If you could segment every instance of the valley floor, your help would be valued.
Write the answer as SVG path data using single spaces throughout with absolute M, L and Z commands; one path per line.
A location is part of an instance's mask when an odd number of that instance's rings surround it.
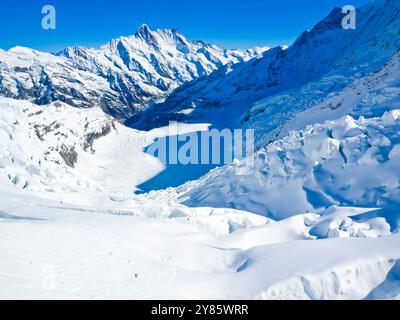
M 45 200 L 30 194 L 3 187 L 0 197 L 0 298 L 43 299 L 47 298 L 66 299 L 196 299 L 361 299 L 371 296 L 375 298 L 400 298 L 398 269 L 400 258 L 400 234 L 390 235 L 379 238 L 311 240 L 310 227 L 320 216 L 313 214 L 301 215 L 279 222 L 235 210 L 201 208 L 169 207 L 149 202 L 136 207 L 129 201 L 111 207 L 110 200 L 95 197 L 87 200 L 97 204 L 92 207 L 68 205 L 59 201 Z

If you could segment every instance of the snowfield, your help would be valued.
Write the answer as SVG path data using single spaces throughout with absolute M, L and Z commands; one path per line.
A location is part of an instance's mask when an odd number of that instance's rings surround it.
M 242 221 L 248 229 L 241 228 L 239 233 L 233 231 L 227 236 L 218 237 L 196 227 L 197 223 L 190 223 L 191 214 L 196 215 L 199 211 L 163 207 L 165 218 L 151 217 L 156 210 L 156 205 L 148 210 L 142 207 L 138 212 L 127 202 L 125 210 L 110 210 L 73 206 L 54 201 L 46 201 L 41 198 L 13 190 L 1 189 L 0 244 L 1 255 L 0 298 L 115 299 L 142 299 L 146 298 L 163 299 L 179 298 L 184 299 L 204 298 L 299 299 L 361 299 L 366 297 L 387 281 L 394 281 L 388 277 L 400 258 L 400 238 L 398 234 L 378 238 L 313 240 L 303 240 L 295 234 L 307 220 L 300 217 L 287 222 L 259 221 L 255 216 L 253 223 L 263 224 L 257 226 L 251 225 L 252 218 Z M 224 228 L 225 213 L 202 208 L 202 225 L 207 224 L 212 228 Z M 375 297 L 393 298 L 398 292 L 395 286 L 393 292 L 387 291 Z M 264 235 L 259 238 L 253 236 L 257 233 Z M 241 212 L 230 212 L 241 217 Z

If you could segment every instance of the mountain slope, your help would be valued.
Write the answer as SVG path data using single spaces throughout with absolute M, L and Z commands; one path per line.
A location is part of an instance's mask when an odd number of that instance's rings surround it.
M 380 118 L 356 121 L 349 117 L 306 129 L 290 136 L 259 152 L 254 174 L 239 176 L 235 174 L 248 168 L 245 163 L 212 171 L 210 176 L 193 183 L 173 201 L 160 193 L 147 197 L 132 195 L 135 181 L 162 169 L 155 159 L 149 159 L 142 149 L 157 137 L 167 134 L 165 128 L 143 133 L 127 128 L 102 112 L 99 108 L 79 109 L 57 102 L 42 108 L 29 102 L 0 97 L 0 264 L 3 271 L 0 275 L 0 298 L 116 298 L 245 299 L 360 299 L 367 297 L 398 297 L 396 270 L 399 258 L 398 212 L 337 205 L 375 203 L 387 209 L 399 203 L 399 131 L 400 111 L 390 111 Z M 261 204 L 265 205 L 279 221 L 236 209 L 199 207 L 207 202 L 216 206 L 241 206 L 258 213 Z M 332 202 L 319 202 L 325 206 L 333 205 L 326 209 L 316 205 L 324 196 L 332 198 Z M 193 126 L 179 126 L 182 131 L 193 130 Z M 301 201 L 302 193 L 307 193 L 309 202 Z M 350 173 L 353 178 L 350 189 L 348 183 Z M 197 207 L 189 207 L 176 202 L 183 202 Z M 380 173 L 374 176 L 366 175 L 372 171 Z
M 333 10 L 329 15 L 311 30 L 305 32 L 286 50 L 280 47 L 269 50 L 261 57 L 240 64 L 224 66 L 210 75 L 181 86 L 170 95 L 164 102 L 154 106 L 147 111 L 131 120 L 134 127 L 146 129 L 175 120 L 197 122 L 203 121 L 212 123 L 218 127 L 241 127 L 243 123 L 251 122 L 252 118 L 265 111 L 265 123 L 274 123 L 270 127 L 256 126 L 252 128 L 265 132 L 275 130 L 278 124 L 282 124 L 298 111 L 306 109 L 327 98 L 330 92 L 338 91 L 356 80 L 378 70 L 388 62 L 400 49 L 400 2 L 393 0 L 379 0 L 358 9 L 357 30 L 343 30 L 340 24 L 344 16 L 338 8 Z M 272 100 L 263 110 L 250 110 L 255 103 L 266 98 Z M 158 120 L 150 122 L 150 118 Z
M 46 192 L 43 194 L 51 195 L 55 192 L 68 192 L 72 193 L 89 192 L 104 192 L 114 194 L 131 196 L 137 186 L 161 172 L 165 167 L 160 161 L 145 152 L 145 148 L 153 143 L 156 138 L 163 137 L 169 133 L 168 128 L 160 128 L 145 133 L 126 127 L 97 107 L 86 109 L 75 108 L 65 103 L 55 102 L 45 106 L 39 106 L 27 101 L 0 97 L 0 180 L 23 190 L 35 192 Z M 203 130 L 207 125 L 178 125 L 175 132 L 181 134 L 192 131 Z
M 281 139 L 275 141 L 263 149 L 256 153 L 254 166 L 251 158 L 241 162 L 215 169 L 197 181 L 190 182 L 178 188 L 157 192 L 153 192 L 148 195 L 151 199 L 162 198 L 180 202 L 191 207 L 202 206 L 233 208 L 248 211 L 276 219 L 283 219 L 291 216 L 297 212 L 314 212 L 323 210 L 333 205 L 381 208 L 395 230 L 400 224 L 399 210 L 400 206 L 400 142 L 399 138 L 400 124 L 400 109 L 385 112 L 381 117 L 366 119 L 362 117 L 357 120 L 349 116 L 321 124 L 311 125 L 300 131 L 293 132 Z
M 208 74 L 214 70 L 229 62 L 244 62 L 266 50 L 261 48 L 246 51 L 236 50 L 226 50 L 214 45 L 209 45 L 200 41 L 190 42 L 177 30 L 162 30 L 152 31 L 143 24 L 133 36 L 115 39 L 98 49 L 78 47 L 67 48 L 56 55 L 41 52 L 27 48 L 17 47 L 6 52 L 0 50 L 0 95 L 12 98 L 29 100 L 37 104 L 44 105 L 58 100 L 77 107 L 85 108 L 99 106 L 109 114 L 119 119 L 124 119 L 135 114 L 147 104 L 166 97 L 173 89 L 186 82 Z
M 400 104 L 400 52 L 394 56 L 381 68 L 352 82 L 340 89 L 333 89 L 339 77 L 330 77 L 317 81 L 309 83 L 300 90 L 273 96 L 259 101 L 250 108 L 242 122 L 243 128 L 256 128 L 257 145 L 261 147 L 274 140 L 285 136 L 292 130 L 302 130 L 305 126 L 317 123 L 321 123 L 327 120 L 333 120 L 346 115 L 350 115 L 356 118 L 361 116 L 368 117 L 380 116 L 385 112 L 398 108 Z M 322 96 L 320 93 L 326 91 Z
M 242 62 L 259 53 L 224 50 L 198 42 L 190 43 L 175 30 L 152 31 L 143 25 L 134 36 L 117 39 L 100 49 L 69 48 L 55 56 L 20 47 L 0 53 L 1 93 L 18 99 L 0 97 L 0 298 L 126 299 L 399 299 L 400 229 L 400 105 L 399 1 L 385 0 L 363 7 L 359 13 L 359 22 L 357 31 L 340 30 L 341 12 L 335 10 L 311 31 L 303 34 L 290 49 L 274 48 L 258 58 Z M 256 129 L 258 150 L 254 157 L 213 170 L 203 177 L 179 187 L 137 195 L 133 193 L 137 186 L 162 172 L 167 167 L 144 151 L 157 138 L 208 129 L 208 124 L 179 124 L 174 132 L 162 127 L 144 132 L 124 126 L 111 116 L 124 120 L 148 105 L 149 109 L 131 122 L 143 128 L 158 126 L 172 119 L 210 122 L 215 126 L 237 126 Z M 166 96 L 176 86 L 200 77 L 178 89 L 164 104 L 153 106 L 153 102 Z M 187 168 L 178 174 L 189 175 Z

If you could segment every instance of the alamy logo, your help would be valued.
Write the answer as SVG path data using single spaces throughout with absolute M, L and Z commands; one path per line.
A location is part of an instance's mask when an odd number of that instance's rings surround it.
M 159 138 L 145 151 L 150 155 L 159 159 L 160 162 L 167 165 L 227 165 L 242 160 L 246 159 L 246 167 L 253 167 L 255 146 L 254 141 L 254 130 L 250 129 L 245 130 L 239 129 L 232 130 L 228 129 L 219 130 L 213 129 L 206 131 L 177 134 L 179 125 L 175 122 L 170 122 L 168 130 L 170 134 L 166 137 Z
M 45 15 L 42 19 L 42 28 L 45 30 L 55 30 L 56 28 L 56 8 L 52 5 L 45 5 L 42 9 L 42 14 Z
M 352 30 L 356 29 L 356 9 L 354 6 L 350 5 L 347 5 L 342 8 L 342 13 L 345 14 L 345 15 L 342 20 L 342 28 L 346 30 Z

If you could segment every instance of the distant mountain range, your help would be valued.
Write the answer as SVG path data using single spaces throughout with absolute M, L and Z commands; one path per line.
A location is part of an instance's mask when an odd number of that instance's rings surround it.
M 207 75 L 225 64 L 243 62 L 259 55 L 269 48 L 258 48 L 247 50 L 228 50 L 199 41 L 190 42 L 179 31 L 166 29 L 153 31 L 146 25 L 141 25 L 134 36 L 122 37 L 113 40 L 99 49 L 72 47 L 55 54 L 46 53 L 23 47 L 16 47 L 6 51 L 0 51 L 0 94 L 7 97 L 28 100 L 39 105 L 43 105 L 56 101 L 64 102 L 76 107 L 86 108 L 99 106 L 107 113 L 122 121 L 136 114 L 148 104 L 167 97 L 171 91 L 184 83 Z
M 281 128 L 298 113 L 318 105 L 347 87 L 351 87 L 357 82 L 372 76 L 393 59 L 400 49 L 400 2 L 396 0 L 382 0 L 373 2 L 357 9 L 357 25 L 355 30 L 346 30 L 341 27 L 344 15 L 339 8 L 334 8 L 329 15 L 309 31 L 304 31 L 289 48 L 276 47 L 266 52 L 260 57 L 235 65 L 227 64 L 209 75 L 183 85 L 177 89 L 163 102 L 155 105 L 133 118 L 130 122 L 135 128 L 148 129 L 166 124 L 171 120 L 190 122 L 206 122 L 218 127 L 238 128 L 242 127 L 256 129 L 259 145 L 263 146 L 280 134 Z

